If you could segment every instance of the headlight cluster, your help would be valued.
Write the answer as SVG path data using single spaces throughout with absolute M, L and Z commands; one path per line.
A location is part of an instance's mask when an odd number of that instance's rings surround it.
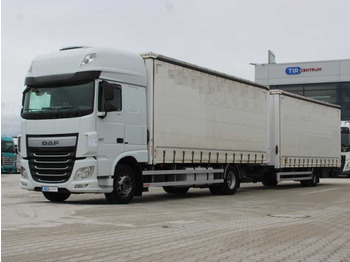
M 92 176 L 94 170 L 94 166 L 90 166 L 88 167 L 81 168 L 76 172 L 74 180 L 75 178 L 75 180 L 79 180 L 88 178 Z

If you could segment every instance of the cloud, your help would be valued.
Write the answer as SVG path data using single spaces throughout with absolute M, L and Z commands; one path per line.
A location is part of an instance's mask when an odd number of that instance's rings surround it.
M 333 1 L 303 0 L 287 1 L 274 0 L 268 1 L 252 1 L 224 0 L 220 1 L 198 0 L 182 0 L 126 1 L 104 0 L 102 5 L 90 0 L 55 0 L 47 1 L 3 0 L 2 5 L 2 55 L 1 59 L 2 67 L 2 130 L 15 135 L 19 130 L 19 113 L 24 80 L 31 61 L 40 54 L 55 51 L 62 47 L 74 45 L 106 46 L 140 53 L 151 51 L 249 80 L 254 80 L 254 68 L 248 64 L 252 62 L 262 63 L 267 62 L 267 49 L 274 50 L 279 62 L 309 61 L 315 60 L 344 59 L 349 58 L 349 49 L 350 35 L 346 33 L 346 26 L 350 24 L 350 18 L 348 14 L 350 7 L 350 1 L 346 0 Z
M 20 134 L 21 124 L 21 119 L 19 115 L 12 114 L 4 115 L 2 113 L 1 120 L 1 133 L 6 135 L 13 136 L 17 136 Z

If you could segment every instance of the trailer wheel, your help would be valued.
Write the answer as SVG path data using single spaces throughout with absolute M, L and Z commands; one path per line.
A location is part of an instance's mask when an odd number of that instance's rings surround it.
M 188 192 L 189 188 L 190 187 L 180 187 L 168 186 L 164 186 L 163 188 L 165 192 L 170 193 L 180 194 L 184 194 Z
M 233 195 L 236 191 L 239 186 L 239 175 L 237 169 L 233 166 L 230 165 L 226 168 L 224 176 L 225 175 L 224 184 L 212 185 L 209 188 L 211 193 L 215 195 Z
M 277 186 L 278 182 L 275 175 L 273 174 L 268 174 L 263 177 L 262 184 L 265 186 L 273 187 Z
M 113 191 L 110 193 L 105 193 L 105 196 L 108 202 L 115 204 L 126 204 L 130 202 L 133 198 L 135 193 L 136 184 L 134 172 L 133 171 L 129 166 L 125 165 L 118 165 L 115 171 L 114 178 L 114 182 Z
M 312 171 L 312 176 L 311 180 L 304 180 L 300 181 L 301 185 L 305 187 L 313 187 L 317 186 L 317 185 L 319 181 L 319 174 L 318 169 L 314 168 Z
M 215 184 L 210 186 L 209 187 L 210 192 L 214 195 L 220 195 L 221 193 L 220 185 Z
M 45 198 L 50 201 L 53 202 L 63 202 L 67 199 L 68 199 L 71 194 L 71 193 L 66 192 L 64 193 L 48 192 L 42 192 Z

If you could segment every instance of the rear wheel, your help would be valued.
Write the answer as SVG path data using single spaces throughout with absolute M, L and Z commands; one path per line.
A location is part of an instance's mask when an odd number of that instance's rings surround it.
M 105 196 L 108 202 L 116 204 L 126 204 L 130 202 L 133 198 L 135 193 L 136 183 L 135 179 L 135 175 L 133 171 L 129 166 L 123 165 L 118 165 L 115 171 L 114 178 L 114 182 L 113 191 L 110 193 L 105 193 Z
M 164 186 L 163 188 L 165 192 L 170 193 L 180 194 L 184 194 L 188 192 L 189 188 L 190 187 L 180 187 L 168 186 Z
M 263 179 L 262 183 L 264 186 L 268 186 L 272 187 L 277 186 L 278 183 L 275 175 L 273 174 L 265 174 L 264 178 Z
M 319 178 L 318 169 L 314 168 L 312 171 L 312 178 L 309 180 L 304 180 L 300 181 L 301 185 L 305 187 L 313 187 L 317 185 L 319 181 Z
M 223 184 L 219 184 L 211 185 L 209 188 L 211 193 L 215 195 L 233 195 L 236 191 L 239 186 L 239 175 L 237 169 L 233 166 L 230 165 L 226 168 L 225 173 L 225 177 L 224 182 Z
M 67 199 L 68 199 L 71 194 L 72 193 L 66 193 L 50 192 L 42 192 L 45 198 L 50 201 L 53 202 L 63 202 Z

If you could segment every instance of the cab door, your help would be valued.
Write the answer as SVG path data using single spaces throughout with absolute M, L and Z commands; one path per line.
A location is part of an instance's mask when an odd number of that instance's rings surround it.
M 98 109 L 97 128 L 98 150 L 98 172 L 99 176 L 111 175 L 112 167 L 115 160 L 119 155 L 125 151 L 125 128 L 124 124 L 125 118 L 125 114 L 123 108 L 123 86 L 121 83 L 106 81 L 100 81 L 98 87 L 99 88 L 98 95 Z

